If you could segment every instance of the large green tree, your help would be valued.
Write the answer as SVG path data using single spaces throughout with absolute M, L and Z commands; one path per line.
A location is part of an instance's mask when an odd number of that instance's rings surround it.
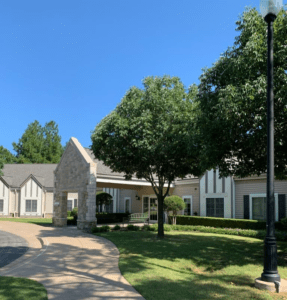
M 199 175 L 203 172 L 199 167 L 199 150 L 194 123 L 193 105 L 190 100 L 194 88 L 190 88 L 191 93 L 186 93 L 185 89 L 179 78 L 175 77 L 164 76 L 162 77 L 148 77 L 143 80 L 144 89 L 132 87 L 126 94 L 119 105 L 97 125 L 91 137 L 92 141 L 91 147 L 96 158 L 101 160 L 115 172 L 123 172 L 126 179 L 131 179 L 133 174 L 138 178 L 143 178 L 150 182 L 158 200 L 158 237 L 164 238 L 163 221 L 163 201 L 168 194 L 171 182 L 178 177 L 183 177 L 189 174 Z M 166 183 L 167 187 L 163 188 Z
M 235 175 L 241 177 L 265 173 L 267 168 L 267 95 L 267 24 L 255 8 L 247 8 L 236 23 L 237 29 L 240 33 L 235 39 L 234 47 L 229 47 L 211 68 L 205 68 L 201 77 L 195 102 L 198 109 L 198 127 L 201 131 L 202 151 L 202 161 L 206 169 L 218 167 L 222 176 Z M 275 117 L 274 121 L 275 129 L 275 174 L 278 179 L 286 178 L 287 174 L 287 63 L 287 17 L 285 11 L 281 11 L 274 23 L 274 89 Z
M 61 138 L 59 135 L 58 125 L 53 121 L 51 121 L 46 123 L 44 129 L 43 127 L 44 138 L 45 142 L 44 143 L 43 155 L 45 158 L 47 163 L 59 163 L 64 150 L 64 149 L 61 143 Z
M 4 175 L 3 174 L 3 172 L 1 171 L 3 168 L 5 163 L 6 164 L 17 163 L 18 160 L 17 159 L 10 151 L 2 146 L 0 146 L 0 176 Z
M 30 123 L 18 143 L 13 142 L 13 147 L 17 154 L 16 155 L 19 163 L 58 163 L 60 159 L 63 152 L 63 148 L 61 144 L 61 138 L 58 132 L 58 127 L 54 121 L 47 122 L 43 128 L 37 120 L 32 123 Z

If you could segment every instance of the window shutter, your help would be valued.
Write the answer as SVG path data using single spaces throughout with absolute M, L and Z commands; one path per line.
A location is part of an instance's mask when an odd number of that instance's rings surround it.
M 250 201 L 249 199 L 249 195 L 244 195 L 244 219 L 248 219 L 250 218 L 249 205 L 249 201 Z
M 283 218 L 287 217 L 286 216 L 286 207 L 285 194 L 279 194 L 278 196 L 279 216 L 279 221 Z

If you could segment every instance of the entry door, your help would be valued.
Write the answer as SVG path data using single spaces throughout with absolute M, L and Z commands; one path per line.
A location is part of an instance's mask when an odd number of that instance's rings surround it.
M 150 198 L 150 220 L 158 221 L 156 220 L 158 220 L 157 215 L 158 211 L 157 202 L 157 198 Z

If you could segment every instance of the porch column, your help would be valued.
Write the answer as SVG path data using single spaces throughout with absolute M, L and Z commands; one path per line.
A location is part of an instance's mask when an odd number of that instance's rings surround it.
M 67 192 L 56 192 L 54 195 L 54 199 L 53 203 L 54 207 L 54 216 L 52 220 L 55 227 L 60 227 L 67 226 Z

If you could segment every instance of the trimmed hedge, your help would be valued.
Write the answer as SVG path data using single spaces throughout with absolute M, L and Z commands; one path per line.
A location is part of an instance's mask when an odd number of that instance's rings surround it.
M 103 232 L 110 232 L 111 230 L 112 229 L 108 226 L 102 226 L 100 227 L 92 227 L 91 230 L 92 233 Z
M 221 234 L 234 235 L 246 237 L 257 238 L 263 240 L 265 239 L 266 234 L 266 230 L 246 230 L 242 229 L 226 228 L 218 228 L 202 226 L 198 226 L 178 225 L 172 225 L 164 224 L 164 230 L 165 232 L 174 231 L 191 231 L 209 233 Z M 275 235 L 277 241 L 282 241 L 286 242 L 287 240 L 287 232 L 277 231 L 276 230 Z M 158 226 L 159 225 L 155 224 L 150 226 L 150 228 L 145 230 L 155 231 L 159 230 L 158 229 Z
M 177 225 L 186 225 L 201 226 L 205 226 L 221 228 L 234 228 L 241 229 L 262 230 L 266 230 L 266 222 L 264 221 L 251 220 L 241 219 L 232 219 L 220 218 L 208 217 L 186 216 L 177 216 L 177 222 L 176 220 Z M 275 228 L 278 230 L 283 230 L 283 225 L 279 222 L 275 222 Z
M 129 213 L 97 213 L 96 216 L 97 220 L 97 224 L 112 223 L 124 222 L 123 221 L 123 219 L 127 217 L 128 217 Z

